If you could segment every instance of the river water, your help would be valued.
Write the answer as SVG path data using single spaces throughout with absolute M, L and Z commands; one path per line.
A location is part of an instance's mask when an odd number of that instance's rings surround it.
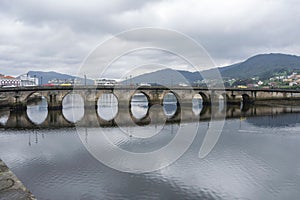
M 197 122 L 189 121 L 169 123 L 162 125 L 145 125 L 122 127 L 133 132 L 148 132 L 160 130 L 159 134 L 149 138 L 136 138 L 122 133 L 117 126 L 95 127 L 85 126 L 85 141 L 80 140 L 75 126 L 54 127 L 50 125 L 42 125 L 49 114 L 45 102 L 27 107 L 27 111 L 19 116 L 29 116 L 17 118 L 15 114 L 2 108 L 0 116 L 0 157 L 38 199 L 167 199 L 299 199 L 300 193 L 300 109 L 296 107 L 280 108 L 250 108 L 251 115 L 244 114 L 239 108 L 235 108 L 236 112 L 241 114 L 227 115 L 224 127 L 217 143 L 211 152 L 205 158 L 199 159 L 198 153 L 210 123 L 209 119 L 200 121 L 196 137 L 189 149 L 176 162 L 165 168 L 152 172 L 138 174 L 122 172 L 110 168 L 95 159 L 84 146 L 83 142 L 91 142 L 96 129 L 103 129 L 113 136 L 114 140 L 120 148 L 136 152 L 145 152 L 161 148 L 174 138 L 179 126 L 192 127 Z M 84 114 L 84 108 L 64 105 L 63 112 L 57 115 L 55 119 L 60 119 L 58 115 L 63 115 L 67 122 L 77 122 Z M 138 100 L 131 105 L 136 118 L 143 118 L 148 108 L 142 101 Z M 110 108 L 105 106 L 97 112 L 101 116 L 107 116 L 108 121 L 117 113 L 116 107 Z M 171 116 L 177 104 L 164 105 L 164 114 Z M 14 127 L 8 124 L 20 123 Z M 30 123 L 21 120 L 29 119 Z M 74 108 L 77 114 L 74 116 Z

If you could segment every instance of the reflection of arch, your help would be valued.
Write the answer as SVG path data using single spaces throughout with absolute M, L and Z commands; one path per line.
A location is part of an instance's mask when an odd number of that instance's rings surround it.
M 130 110 L 130 116 L 132 120 L 136 125 L 141 126 L 149 125 L 151 122 L 151 120 L 149 114 L 149 108 L 145 116 L 140 119 L 135 118 Z
M 245 113 L 246 112 L 252 107 L 248 104 L 244 104 L 243 102 L 241 109 L 241 111 Z
M 81 121 L 84 117 L 84 115 L 85 111 L 83 107 L 81 108 L 77 108 L 81 110 L 78 111 L 82 111 L 81 113 L 77 112 L 81 115 L 73 115 L 75 114 L 74 111 L 75 110 L 69 111 L 68 111 L 64 109 L 62 109 L 62 116 L 64 120 L 71 124 L 76 124 L 76 123 Z M 72 118 L 69 118 L 66 112 L 72 112 L 72 114 L 70 114 Z
M 4 125 L 2 126 L 6 125 L 7 122 L 10 116 L 10 110 L 8 109 L 0 109 L 0 125 Z
M 147 111 L 144 116 L 143 116 L 140 118 L 135 117 L 130 106 L 129 110 L 129 114 L 131 119 L 134 123 L 135 124 L 139 126 L 149 125 L 151 121 L 149 113 L 150 107 L 149 102 L 148 100 Z
M 25 118 L 32 126 L 33 127 L 41 126 L 44 122 L 45 124 L 45 122 L 47 118 L 42 122 L 43 123 L 38 124 L 32 121 L 28 115 L 28 114 L 25 110 L 24 114 L 25 112 L 24 116 L 25 114 Z M 48 117 L 48 114 L 47 115 Z
M 181 113 L 181 105 L 177 103 L 177 107 L 175 113 L 171 116 L 166 119 L 168 120 L 178 118 L 178 117 Z
M 145 119 L 149 117 L 149 108 L 151 107 L 147 106 L 147 111 L 143 117 L 139 118 L 135 117 L 133 113 L 131 107 L 129 110 L 130 117 L 132 118 L 134 122 L 140 121 Z
M 211 106 L 203 106 L 203 109 L 202 107 L 200 114 L 199 113 L 200 117 L 201 118 L 206 115 L 210 115 L 211 113 Z
M 242 97 L 243 104 L 251 104 L 252 102 L 252 101 L 249 95 L 247 94 L 243 94 Z
M 79 122 L 84 116 L 84 100 L 83 96 L 79 93 L 76 93 L 72 91 L 71 91 L 67 93 L 62 97 L 61 105 L 62 107 L 62 114 L 65 120 L 70 123 L 74 123 L 72 124 Z M 75 95 L 74 97 L 70 96 L 71 100 L 71 106 L 69 107 L 65 107 L 64 104 L 69 102 L 65 102 L 67 97 L 70 95 Z M 79 97 L 79 106 L 74 106 L 74 99 L 76 99 L 76 97 Z
M 229 98 L 229 97 L 226 93 L 222 93 L 221 95 L 220 93 L 218 100 L 219 98 L 219 112 L 222 113 L 226 112 L 227 102 Z
M 44 123 L 48 116 L 48 105 L 42 104 L 47 100 L 43 98 L 38 104 L 34 105 L 27 106 L 26 113 L 26 115 L 29 121 L 34 124 L 40 126 L 38 125 L 42 125 Z
M 177 117 L 180 112 L 180 99 L 178 94 L 172 91 L 168 91 L 164 93 L 163 100 L 163 107 L 164 113 L 167 117 L 168 119 L 172 119 Z M 166 103 L 165 101 L 168 94 L 169 96 L 169 94 L 173 95 L 175 99 L 174 99 L 176 102 L 176 109 L 174 113 L 172 115 L 168 116 L 166 112 L 166 107 L 164 106 L 171 106 L 167 104 L 164 103 Z
M 142 91 L 137 91 L 130 97 L 129 108 L 129 113 L 131 118 L 134 123 L 138 125 L 141 124 L 141 123 L 149 118 L 149 113 L 150 101 L 150 97 L 147 95 L 148 94 Z M 134 96 L 139 94 L 143 94 L 147 101 L 147 110 L 145 114 L 145 115 L 140 118 L 139 118 L 135 116 L 134 115 L 132 108 L 133 108 L 132 105 L 133 101 L 132 101 Z

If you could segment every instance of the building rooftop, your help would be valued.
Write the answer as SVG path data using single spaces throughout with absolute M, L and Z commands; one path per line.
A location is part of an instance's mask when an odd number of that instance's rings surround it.
M 9 76 L 4 76 L 1 78 L 8 79 L 17 79 L 15 77 Z

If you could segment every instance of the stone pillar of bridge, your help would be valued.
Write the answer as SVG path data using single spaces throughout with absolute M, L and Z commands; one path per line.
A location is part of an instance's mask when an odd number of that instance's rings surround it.
M 116 116 L 113 121 L 117 126 L 126 126 L 126 127 L 135 125 L 134 121 L 132 118 L 132 114 L 130 110 L 131 108 L 131 99 L 136 91 L 128 89 L 124 88 L 126 89 L 115 89 L 113 92 L 118 101 L 118 112 Z
M 77 126 L 82 127 L 92 127 L 109 126 L 113 126 L 113 120 L 107 121 L 100 118 L 98 114 L 96 109 L 85 109 L 84 115 L 82 119 L 76 123 Z
M 212 90 L 210 94 L 211 105 L 214 106 L 219 106 L 220 96 L 223 94 L 218 92 L 219 91 Z
M 84 101 L 84 107 L 88 109 L 97 109 L 97 94 L 95 93 L 99 93 L 99 91 L 93 90 L 86 90 L 82 92 L 81 96 L 83 97 Z
M 176 97 L 178 106 L 185 107 L 192 107 L 192 104 L 193 98 L 195 94 L 193 90 L 192 89 L 182 90 L 184 89 L 180 90 L 179 89 L 177 90 L 171 91 L 167 91 L 173 93 L 175 96 Z
M 19 112 L 19 110 L 14 110 L 10 112 L 9 117 L 5 126 L 5 127 L 10 128 L 31 128 L 35 126 L 33 123 L 31 123 L 29 119 L 25 110 Z
M 123 105 L 119 106 L 117 115 L 116 116 L 113 121 L 114 121 L 114 124 L 120 127 L 123 127 L 136 126 L 136 122 L 139 120 L 134 119 L 134 117 L 131 112 L 129 107 L 124 107 L 126 106 Z M 125 133 L 127 130 L 126 128 Z
M 128 89 L 117 89 L 113 91 L 113 93 L 117 99 L 118 101 L 118 107 L 121 108 L 121 107 L 128 108 L 129 110 L 130 106 L 130 103 L 131 99 L 133 96 L 135 91 Z
M 159 125 L 163 125 L 167 121 L 167 117 L 162 106 L 157 104 L 151 106 L 148 111 L 148 115 L 145 121 L 148 120 L 147 124 Z
M 200 113 L 200 121 L 207 121 L 211 120 L 212 110 L 210 105 L 207 105 L 203 106 L 203 107 Z
M 193 107 L 188 105 L 189 106 L 187 106 L 184 105 L 179 107 L 180 111 L 179 115 L 181 122 L 185 122 L 185 121 L 189 122 L 194 121 L 199 121 L 200 117 L 200 115 L 196 115 L 193 110 Z
M 68 121 L 66 119 L 63 114 L 62 109 L 58 109 L 54 110 L 49 110 L 48 113 L 46 120 L 43 122 L 41 126 L 44 127 L 63 127 L 73 127 L 74 125 Z
M 157 90 L 144 91 L 145 94 L 149 97 L 148 102 L 149 100 L 149 105 L 150 107 L 154 105 L 163 105 L 163 99 L 165 94 L 163 90 L 161 90 L 155 89 Z
M 62 104 L 63 98 L 65 95 L 60 92 L 50 91 L 52 92 L 48 92 L 47 97 L 48 109 L 51 110 L 58 110 L 62 109 Z
M 8 106 L 9 104 L 10 109 L 15 110 L 26 110 L 27 107 L 26 102 L 25 100 L 24 102 L 24 97 L 26 96 L 25 94 L 18 91 L 14 91 L 16 92 L 12 92 L 5 94 L 8 95 L 7 100 Z
M 242 95 L 238 93 L 235 91 L 227 91 L 226 94 L 227 94 L 226 97 L 227 95 L 226 103 L 229 105 L 240 105 L 242 101 Z

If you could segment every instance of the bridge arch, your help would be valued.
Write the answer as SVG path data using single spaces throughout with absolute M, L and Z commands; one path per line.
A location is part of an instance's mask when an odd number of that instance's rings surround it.
M 181 98 L 179 94 L 172 90 L 167 90 L 165 91 L 164 92 L 162 98 L 163 100 L 165 98 L 167 94 L 173 94 L 176 99 L 177 103 L 180 104 Z
M 46 99 L 47 103 L 48 106 L 49 104 L 49 99 L 48 94 L 47 96 L 44 92 L 40 91 L 36 90 L 38 91 L 33 91 L 25 95 L 27 96 L 24 98 L 25 103 L 27 107 L 28 101 L 29 103 L 31 96 L 34 94 L 38 94 L 42 96 L 40 97 L 44 97 Z
M 229 98 L 228 94 L 224 93 L 223 93 L 219 95 L 219 106 L 218 104 L 219 108 L 219 112 L 225 112 L 226 110 L 227 103 L 229 99 Z
M 84 96 L 79 92 L 69 91 L 67 92 L 62 95 L 61 102 L 61 106 L 63 109 L 63 104 L 66 100 L 67 97 L 71 95 L 79 97 L 81 99 L 78 101 L 83 101 L 78 103 L 82 103 L 84 107 L 84 105 L 85 101 L 83 100 L 85 99 Z M 72 99 L 73 102 L 74 98 L 74 96 Z
M 80 121 L 84 116 L 85 109 L 84 108 L 84 99 L 81 93 L 71 91 L 66 93 L 62 96 L 61 104 L 63 117 L 65 118 L 65 120 L 71 123 L 76 123 Z
M 199 94 L 201 96 L 202 100 L 202 104 L 205 105 L 210 105 L 211 103 L 209 97 L 203 92 L 199 92 L 196 94 Z
M 142 91 L 136 91 L 130 96 L 129 105 L 129 111 L 133 121 L 139 121 L 145 119 L 149 114 L 150 101 L 151 101 L 150 97 L 146 92 Z M 134 98 L 136 99 L 134 102 Z
M 149 105 L 151 101 L 150 95 L 145 91 L 141 90 L 136 90 L 130 97 L 129 101 L 130 105 L 132 101 L 134 96 L 141 94 L 143 94 L 146 98 L 146 99 L 148 102 Z
M 100 119 L 104 121 L 112 121 L 118 114 L 119 109 L 118 108 L 118 99 L 116 95 L 114 93 L 110 92 L 104 92 L 99 95 L 97 95 L 98 97 L 96 101 L 97 109 L 97 114 Z
M 149 125 L 151 122 L 150 116 L 149 114 L 149 110 L 150 110 L 148 107 L 147 113 L 143 116 L 140 118 L 138 118 L 133 114 L 131 108 L 129 113 L 131 118 L 134 123 L 135 124 L 139 126 Z
M 175 117 L 180 113 L 181 99 L 177 93 L 171 90 L 165 92 L 164 93 L 163 97 L 162 102 L 164 113 L 167 117 L 167 118 L 171 119 Z M 170 95 L 173 95 L 174 99 L 176 102 L 172 102 L 172 96 L 171 98 Z M 168 97 L 170 99 L 167 99 Z M 169 95 L 169 97 L 167 96 L 168 95 Z

